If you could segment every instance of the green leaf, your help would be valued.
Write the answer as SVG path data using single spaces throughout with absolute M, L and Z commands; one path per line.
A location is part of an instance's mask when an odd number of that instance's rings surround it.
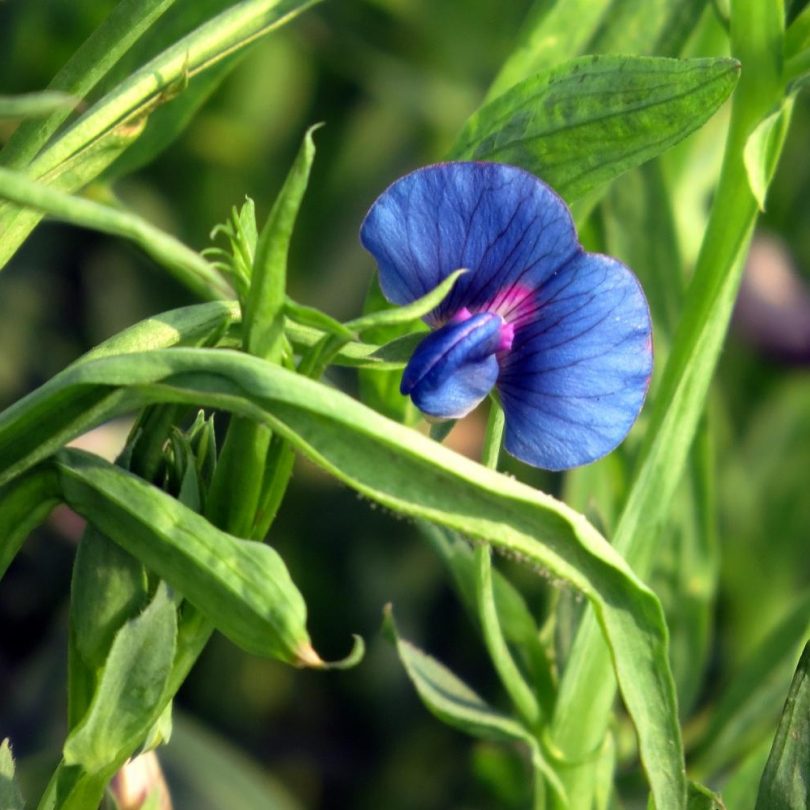
M 5 810 L 23 810 L 24 803 L 15 779 L 15 768 L 9 739 L 5 738 L 0 745 L 0 806 Z
M 705 123 L 735 88 L 740 63 L 726 58 L 681 60 L 647 57 L 589 56 L 573 60 L 524 81 L 478 110 L 466 123 L 451 153 L 454 159 L 496 161 L 518 165 L 542 177 L 570 203 L 626 171 L 665 151 Z
M 24 475 L 0 487 L 0 579 L 3 576 L 29 534 L 38 525 L 43 522 L 58 501 L 58 482 L 49 470 L 32 470 Z
M 112 128 L 84 150 L 70 157 L 36 179 L 62 193 L 74 192 L 84 187 L 102 172 L 127 148 L 138 138 L 143 128 L 144 120 L 132 122 L 125 122 Z M 29 208 L 20 208 L 15 202 L 0 203 L 0 233 L 4 234 L 0 246 L 0 269 L 2 269 L 43 216 L 43 212 Z
M 95 413 L 98 419 L 157 400 L 200 404 L 226 409 L 245 417 L 264 421 L 273 431 L 338 478 L 391 510 L 437 523 L 483 541 L 571 585 L 591 601 L 610 648 L 623 695 L 638 732 L 641 752 L 659 809 L 681 808 L 686 792 L 674 689 L 667 660 L 666 631 L 660 604 L 616 552 L 581 516 L 548 496 L 472 462 L 413 431 L 383 417 L 337 391 L 282 368 L 238 352 L 203 349 L 168 349 L 76 364 L 0 416 L 0 481 L 25 470 L 56 437 L 68 437 L 72 402 L 98 390 L 119 390 L 122 399 Z M 91 487 L 76 493 L 81 510 L 98 519 L 99 493 Z M 156 490 L 138 504 L 136 520 L 159 519 L 149 502 L 162 503 Z M 116 508 L 134 503 L 145 484 L 137 482 L 118 494 Z M 9 437 L 23 435 L 32 423 L 39 427 L 39 443 L 22 447 Z M 81 474 L 113 476 L 82 456 Z M 165 545 L 179 540 L 146 537 L 145 542 L 166 552 Z M 148 535 L 171 527 L 148 525 L 131 527 Z M 142 559 L 160 574 L 160 559 Z M 115 471 L 116 487 L 123 481 L 121 471 Z M 189 536 L 183 536 L 182 548 L 188 550 Z M 210 537 L 208 523 L 198 531 Z M 217 574 L 222 561 L 210 561 Z M 199 516 L 182 515 L 184 524 Z M 255 575 L 255 562 L 249 562 L 250 575 Z M 223 540 L 226 550 L 237 540 Z M 240 547 L 240 554 L 251 555 L 246 547 Z M 117 540 L 106 525 L 100 527 Z M 63 479 L 68 469 L 60 465 Z
M 707 774 L 716 773 L 727 767 L 748 750 L 772 727 L 784 696 L 784 688 L 794 668 L 799 648 L 810 631 L 810 596 L 805 596 L 753 652 L 736 673 L 711 713 L 709 722 L 693 752 L 694 767 L 697 771 Z
M 56 110 L 71 110 L 77 105 L 78 99 L 70 94 L 54 91 L 43 91 L 12 96 L 0 95 L 0 119 L 15 119 L 43 117 Z
M 359 391 L 361 400 L 375 411 L 404 424 L 415 424 L 423 418 L 410 399 L 400 393 L 401 373 L 388 370 L 370 368 L 359 371 Z M 418 320 L 410 323 L 369 329 L 364 337 L 376 343 L 389 344 L 400 339 L 407 343 L 404 354 L 396 354 L 394 361 L 401 360 L 403 365 L 407 362 L 416 346 L 424 337 L 427 327 Z M 382 294 L 377 274 L 373 274 L 363 304 L 364 317 L 387 311 L 392 307 Z M 380 356 L 380 360 L 384 361 L 389 358 Z
M 805 647 L 790 688 L 768 761 L 761 782 L 755 810 L 802 810 L 810 805 L 810 642 Z
M 321 662 L 312 648 L 305 628 L 306 606 L 277 552 L 262 544 L 240 540 L 219 530 L 176 500 L 143 480 L 97 458 L 74 450 L 63 450 L 56 456 L 54 464 L 59 474 L 64 498 L 71 507 L 176 589 L 207 616 L 210 621 L 236 644 L 256 655 L 275 658 L 297 665 L 321 666 Z
M 565 805 L 565 791 L 553 769 L 545 761 L 537 741 L 523 725 L 510 717 L 495 710 L 464 682 L 438 661 L 398 635 L 390 604 L 385 611 L 384 630 L 394 641 L 400 659 L 421 700 L 431 713 L 443 722 L 479 739 L 523 743 L 529 748 L 533 766 Z
M 50 83 L 49 90 L 53 92 L 64 92 L 73 97 L 83 99 L 154 22 L 173 4 L 175 0 L 121 0 L 106 19 L 60 70 Z M 35 156 L 57 130 L 67 116 L 68 110 L 63 107 L 56 110 L 46 120 L 23 123 L 12 135 L 0 154 L 0 164 L 9 167 L 22 168 Z
M 86 773 L 111 775 L 134 751 L 144 740 L 153 723 L 152 716 L 159 706 L 165 690 L 175 654 L 176 632 L 176 606 L 166 587 L 161 585 L 147 608 L 139 616 L 126 622 L 116 635 L 104 665 L 95 695 L 85 718 L 66 740 L 63 751 L 66 765 L 80 765 Z
M 660 528 L 667 515 L 700 421 L 709 387 L 727 329 L 757 211 L 742 161 L 742 149 L 749 134 L 782 98 L 779 58 L 775 44 L 781 42 L 783 21 L 781 3 L 751 3 L 741 0 L 735 6 L 735 24 L 732 28 L 733 52 L 746 67 L 734 97 L 725 160 L 709 223 L 666 366 L 657 388 L 648 427 L 636 463 L 634 481 L 614 534 L 614 545 L 643 577 L 648 575 L 655 554 Z M 582 758 L 602 742 L 615 698 L 608 659 L 591 616 L 585 615 L 560 685 L 554 733 L 554 742 L 572 758 Z
M 283 315 L 286 293 L 287 262 L 291 237 L 300 206 L 307 187 L 315 151 L 312 135 L 315 127 L 308 130 L 291 169 L 267 219 L 258 240 L 248 296 L 243 315 L 243 337 L 245 349 L 249 353 L 279 363 L 281 356 L 281 341 L 284 326 Z
M 751 190 L 761 211 L 765 211 L 765 200 L 768 187 L 773 177 L 790 123 L 794 98 L 790 96 L 785 98 L 778 110 L 762 120 L 749 136 L 744 149 L 744 161 Z

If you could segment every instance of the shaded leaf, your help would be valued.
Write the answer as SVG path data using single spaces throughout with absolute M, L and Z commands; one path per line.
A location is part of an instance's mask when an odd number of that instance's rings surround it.
M 510 717 L 495 710 L 464 682 L 438 661 L 398 635 L 390 607 L 386 608 L 385 629 L 393 638 L 401 661 L 425 706 L 443 722 L 455 727 L 477 738 L 502 741 L 518 741 L 533 747 L 537 744 L 530 733 L 519 723 Z
M 152 724 L 152 716 L 164 696 L 175 653 L 176 633 L 176 605 L 165 586 L 160 586 L 150 604 L 139 616 L 126 622 L 118 632 L 105 662 L 93 700 L 85 718 L 66 740 L 64 747 L 64 757 L 66 765 L 79 765 L 89 774 L 112 774 L 144 740 Z
M 51 471 L 41 469 L 32 471 L 0 487 L 0 579 L 3 576 L 24 542 L 32 530 L 43 521 L 58 502 L 58 482 Z

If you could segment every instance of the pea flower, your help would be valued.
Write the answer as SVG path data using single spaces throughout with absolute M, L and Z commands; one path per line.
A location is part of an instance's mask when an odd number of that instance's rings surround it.
M 372 205 L 361 227 L 361 242 L 377 261 L 381 288 L 388 301 L 402 306 L 428 293 L 457 268 L 467 269 L 441 304 L 424 319 L 433 329 L 418 346 L 403 372 L 401 389 L 428 418 L 457 419 L 472 411 L 495 387 L 503 407 L 506 421 L 504 443 L 507 452 L 532 465 L 556 471 L 587 463 L 607 454 L 623 440 L 641 410 L 652 368 L 651 325 L 647 302 L 636 277 L 627 267 L 611 257 L 585 252 L 579 243 L 570 213 L 561 198 L 538 178 L 517 167 L 494 163 L 458 162 L 426 166 L 395 181 Z

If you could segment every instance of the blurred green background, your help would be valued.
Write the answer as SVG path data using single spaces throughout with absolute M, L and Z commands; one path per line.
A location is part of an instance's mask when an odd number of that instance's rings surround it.
M 324 658 L 344 656 L 354 631 L 368 640 L 367 658 L 354 670 L 332 674 L 301 672 L 247 656 L 216 636 L 179 695 L 177 735 L 165 758 L 177 808 L 477 808 L 526 806 L 528 773 L 518 753 L 473 742 L 435 721 L 422 707 L 379 629 L 383 604 L 393 601 L 403 632 L 497 702 L 501 699 L 473 628 L 455 599 L 444 570 L 412 526 L 375 510 L 307 465 L 299 466 L 272 537 L 308 602 L 312 637 Z M 121 201 L 198 249 L 208 244 L 208 234 L 247 193 L 265 216 L 307 126 L 326 122 L 316 136 L 318 154 L 293 245 L 289 278 L 293 297 L 342 319 L 358 314 L 374 265 L 358 244 L 358 226 L 369 204 L 386 185 L 411 168 L 441 159 L 514 43 L 529 3 L 474 0 L 334 0 L 319 6 L 254 46 L 205 88 L 207 98 L 176 139 L 153 162 L 140 167 L 137 148 L 108 172 Z M 723 358 L 713 401 L 721 572 L 709 673 L 697 690 L 697 714 L 708 709 L 737 667 L 791 608 L 809 583 L 810 500 L 806 496 L 810 456 L 810 299 L 805 284 L 810 268 L 810 162 L 810 103 L 805 95 L 797 103 L 791 135 L 761 225 L 763 249 L 743 291 L 745 300 Z M 39 227 L 0 276 L 0 407 L 5 407 L 107 336 L 150 314 L 192 302 L 192 297 L 143 256 L 114 239 L 47 222 Z M 29 800 L 36 797 L 56 759 L 63 734 L 65 643 L 70 568 L 79 526 L 61 512 L 24 547 L 0 588 L 0 736 L 12 737 Z M 40 90 L 114 5 L 110 0 L 9 1 L 0 4 L 0 94 Z M 114 73 L 120 78 L 183 29 L 188 12 L 209 17 L 228 2 L 179 2 Z M 506 566 L 540 616 L 548 603 L 547 582 Z M 473 418 L 454 437 L 457 447 L 475 447 L 482 424 Z M 536 475 L 533 480 L 559 492 L 559 480 Z M 347 373 L 334 378 L 353 392 L 357 382 Z M 0 122 L 0 145 L 11 132 L 11 122 Z M 101 438 L 113 446 L 120 429 Z M 703 28 L 718 28 L 709 11 Z M 700 221 L 701 211 L 676 211 Z

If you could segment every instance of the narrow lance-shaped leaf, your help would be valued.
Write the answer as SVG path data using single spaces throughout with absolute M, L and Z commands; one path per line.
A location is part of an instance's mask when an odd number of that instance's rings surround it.
M 477 111 L 465 125 L 451 153 L 453 159 L 488 160 L 519 165 L 541 177 L 570 202 L 662 152 L 700 127 L 728 97 L 736 83 L 740 66 L 735 60 L 722 58 L 679 60 L 656 57 L 590 56 L 576 59 L 524 81 Z
M 0 579 L 3 576 L 29 534 L 38 525 L 43 522 L 58 501 L 58 483 L 52 471 L 37 469 L 0 487 Z
M 300 206 L 306 190 L 315 153 L 312 128 L 307 131 L 292 167 L 274 204 L 267 221 L 259 236 L 248 295 L 243 314 L 244 344 L 248 353 L 278 362 L 281 355 L 281 337 L 283 333 L 283 310 L 286 293 L 287 263 L 290 242 Z
M 277 366 L 240 353 L 218 350 L 169 350 L 82 363 L 68 370 L 0 420 L 0 468 L 18 473 L 37 457 L 38 447 L 26 455 L 5 439 L 9 433 L 22 430 L 34 412 L 44 434 L 64 435 L 63 410 L 68 399 L 96 386 L 122 386 L 129 403 L 117 402 L 117 409 L 139 407 L 146 401 L 163 400 L 209 405 L 267 422 L 272 429 L 341 480 L 392 510 L 432 521 L 484 541 L 571 584 L 591 600 L 610 648 L 622 692 L 639 734 L 640 748 L 659 810 L 682 807 L 686 790 L 674 689 L 668 665 L 665 626 L 659 601 L 634 575 L 620 556 L 582 517 L 550 497 L 474 463 L 368 409 L 339 392 Z M 159 571 L 157 560 L 145 562 Z

